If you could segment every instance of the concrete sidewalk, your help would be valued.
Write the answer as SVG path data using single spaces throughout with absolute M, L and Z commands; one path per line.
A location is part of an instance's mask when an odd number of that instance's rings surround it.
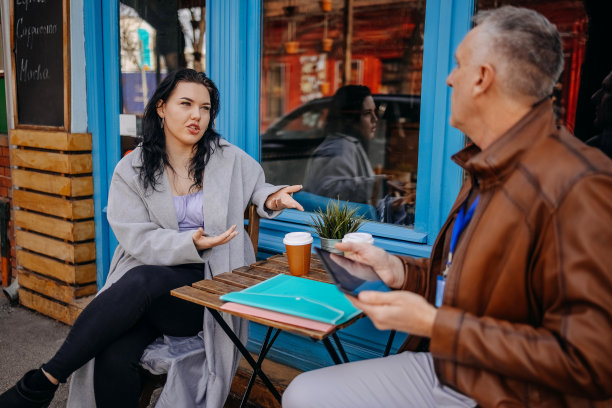
M 68 333 L 70 327 L 45 316 L 20 306 L 11 306 L 5 296 L 0 291 L 0 393 L 11 387 L 29 370 L 40 366 L 53 356 L 64 340 Z M 68 394 L 68 384 L 61 384 L 52 403 L 49 408 L 65 408 Z

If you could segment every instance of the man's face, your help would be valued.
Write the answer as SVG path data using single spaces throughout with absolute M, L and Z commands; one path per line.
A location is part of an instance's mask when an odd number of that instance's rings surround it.
M 473 113 L 473 101 L 472 97 L 473 85 L 478 81 L 478 70 L 479 66 L 478 61 L 474 61 L 474 49 L 479 28 L 477 27 L 467 34 L 456 50 L 455 57 L 457 65 L 448 76 L 446 81 L 448 86 L 452 87 L 451 102 L 451 108 L 450 125 L 469 135 L 469 120 Z

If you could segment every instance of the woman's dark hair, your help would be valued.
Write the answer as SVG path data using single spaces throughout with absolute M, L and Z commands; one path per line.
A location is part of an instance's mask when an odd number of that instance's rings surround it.
M 158 105 L 166 102 L 172 92 L 180 82 L 203 84 L 209 92 L 211 105 L 210 112 L 210 120 L 202 138 L 193 146 L 194 154 L 189 167 L 189 173 L 195 181 L 192 187 L 202 188 L 203 171 L 215 148 L 220 147 L 219 143 L 220 135 L 214 130 L 214 121 L 219 111 L 219 92 L 214 82 L 203 73 L 190 69 L 180 69 L 169 74 L 163 79 L 150 99 L 144 111 L 143 122 L 143 134 L 141 143 L 142 151 L 142 166 L 140 170 L 140 177 L 145 189 L 151 188 L 155 190 L 165 166 L 171 167 L 167 156 L 164 130 L 162 121 L 157 112 Z
M 348 85 L 339 88 L 332 97 L 326 121 L 325 129 L 325 133 L 329 134 L 336 132 L 351 134 L 355 133 L 355 130 L 360 120 L 363 109 L 363 102 L 366 97 L 371 96 L 371 91 L 367 86 L 359 85 Z

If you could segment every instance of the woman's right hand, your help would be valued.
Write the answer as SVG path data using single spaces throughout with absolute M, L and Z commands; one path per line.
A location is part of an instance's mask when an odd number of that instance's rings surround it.
M 217 236 L 210 236 L 205 233 L 202 227 L 195 231 L 192 236 L 195 247 L 199 250 L 203 250 L 212 248 L 221 245 L 225 244 L 232 240 L 237 234 L 237 231 L 235 231 L 236 225 L 234 225 L 223 233 Z

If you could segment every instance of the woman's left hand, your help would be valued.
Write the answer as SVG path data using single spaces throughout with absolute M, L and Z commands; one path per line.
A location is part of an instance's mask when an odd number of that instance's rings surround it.
M 301 190 L 303 186 L 299 185 L 294 185 L 285 187 L 272 194 L 268 196 L 265 202 L 265 206 L 269 209 L 273 211 L 278 211 L 289 208 L 294 208 L 299 210 L 304 211 L 303 207 L 296 201 L 292 198 L 292 194 Z

